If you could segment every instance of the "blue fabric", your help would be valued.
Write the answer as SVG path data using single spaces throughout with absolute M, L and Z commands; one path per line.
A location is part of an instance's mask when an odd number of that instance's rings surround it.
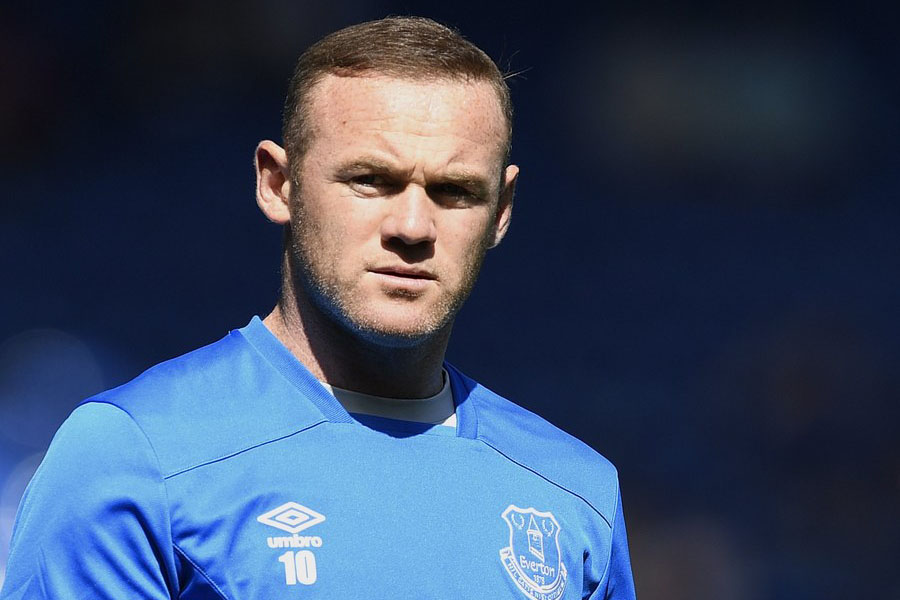
M 616 470 L 596 452 L 533 414 L 497 396 L 447 365 L 457 409 L 458 429 L 350 415 L 256 318 L 212 345 L 154 367 L 130 383 L 85 401 L 61 427 L 26 493 L 17 516 L 2 598 L 187 599 L 360 598 L 631 599 L 634 592 Z

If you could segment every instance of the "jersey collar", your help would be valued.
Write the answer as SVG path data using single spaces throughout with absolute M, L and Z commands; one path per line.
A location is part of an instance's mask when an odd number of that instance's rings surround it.
M 331 422 L 346 423 L 356 422 L 338 401 L 282 343 L 265 325 L 258 316 L 254 316 L 249 323 L 238 331 L 266 360 L 321 412 L 324 418 Z M 473 388 L 453 366 L 445 362 L 443 367 L 448 371 L 457 417 L 456 436 L 474 439 L 477 433 L 477 420 L 472 395 Z

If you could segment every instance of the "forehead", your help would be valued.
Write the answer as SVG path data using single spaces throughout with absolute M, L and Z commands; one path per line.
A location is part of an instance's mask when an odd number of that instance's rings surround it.
M 497 93 L 487 81 L 468 81 L 445 78 L 427 79 L 406 79 L 380 75 L 345 77 L 327 75 L 313 87 L 309 99 L 306 125 L 311 136 L 311 146 L 327 138 L 384 134 L 388 136 L 402 132 L 405 136 L 421 138 L 426 146 L 429 140 L 437 142 L 453 139 L 456 143 L 480 148 L 485 151 L 502 153 L 507 133 L 505 118 Z

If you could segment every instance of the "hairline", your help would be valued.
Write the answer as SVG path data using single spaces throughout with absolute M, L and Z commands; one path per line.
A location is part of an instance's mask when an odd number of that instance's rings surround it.
M 290 175 L 295 179 L 299 174 L 299 167 L 311 144 L 313 129 L 310 118 L 312 102 L 323 83 L 328 77 L 346 78 L 391 79 L 399 81 L 415 83 L 455 83 L 463 85 L 486 84 L 492 91 L 505 131 L 501 142 L 502 168 L 509 164 L 512 132 L 511 101 L 508 88 L 504 88 L 493 78 L 461 72 L 446 71 L 432 72 L 401 72 L 400 68 L 383 66 L 363 69 L 338 68 L 316 71 L 304 85 L 304 92 L 297 103 L 295 114 L 291 116 L 291 120 L 298 120 L 300 126 L 297 138 L 298 143 L 296 148 L 287 148 Z M 282 137 L 287 141 L 286 130 Z

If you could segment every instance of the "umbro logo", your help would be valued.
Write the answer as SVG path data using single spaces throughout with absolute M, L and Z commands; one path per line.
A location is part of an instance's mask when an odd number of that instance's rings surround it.
M 258 522 L 291 534 L 287 536 L 268 536 L 265 542 L 269 548 L 278 549 L 277 561 L 284 566 L 284 582 L 286 586 L 303 585 L 313 585 L 317 580 L 317 563 L 314 549 L 322 548 L 323 539 L 318 536 L 296 535 L 300 532 L 324 521 L 326 516 L 295 502 L 287 502 L 257 517 Z M 281 551 L 287 548 L 302 548 L 298 550 Z
M 322 522 L 325 520 L 325 516 L 311 509 L 294 502 L 287 502 L 257 517 L 258 522 L 281 530 L 291 534 L 295 534 Z

